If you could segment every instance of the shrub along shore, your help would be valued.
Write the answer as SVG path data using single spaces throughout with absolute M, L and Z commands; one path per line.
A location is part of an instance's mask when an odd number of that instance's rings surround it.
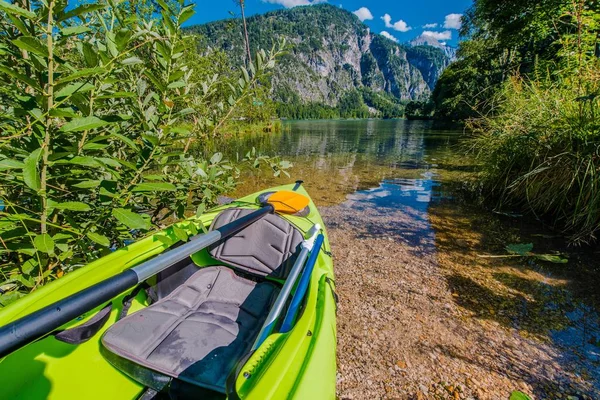
M 0 1 L 0 230 L 0 306 L 4 306 L 33 290 L 141 236 L 165 226 L 166 221 L 182 218 L 189 209 L 199 213 L 215 202 L 217 195 L 233 190 L 242 168 L 266 165 L 276 174 L 284 173 L 289 164 L 251 151 L 234 162 L 228 161 L 219 152 L 203 160 L 196 150 L 207 140 L 239 128 L 241 116 L 250 126 L 271 125 L 272 109 L 268 99 L 269 75 L 284 47 L 284 42 L 267 52 L 260 50 L 240 69 L 231 68 L 219 52 L 202 57 L 196 47 L 197 37 L 183 34 L 181 25 L 193 15 L 193 5 L 185 6 L 183 0 L 115 2 L 97 0 L 69 9 L 66 1 L 11 3 Z
M 594 241 L 600 225 L 600 2 L 594 0 L 477 0 L 464 16 L 462 34 L 466 40 L 461 42 L 457 61 L 443 73 L 433 94 L 437 118 L 466 120 L 474 138 L 466 143 L 478 158 L 482 168 L 477 189 L 499 209 L 523 208 L 560 229 L 574 242 Z

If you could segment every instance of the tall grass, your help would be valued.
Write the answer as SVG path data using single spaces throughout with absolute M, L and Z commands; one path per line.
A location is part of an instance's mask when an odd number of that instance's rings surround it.
M 500 94 L 494 116 L 473 120 L 469 124 L 475 134 L 473 147 L 482 165 L 481 182 L 486 192 L 499 199 L 499 206 L 522 206 L 549 220 L 569 234 L 573 242 L 593 240 L 600 229 L 600 71 L 597 58 L 563 78 L 526 79 L 516 75 L 508 81 Z

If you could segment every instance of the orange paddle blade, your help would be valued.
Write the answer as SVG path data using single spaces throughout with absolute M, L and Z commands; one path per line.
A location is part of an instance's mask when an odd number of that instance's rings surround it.
M 271 204 L 274 208 L 276 212 L 287 214 L 293 214 L 299 212 L 309 205 L 310 199 L 305 196 L 295 192 L 289 191 L 279 191 L 274 193 L 268 198 L 267 203 Z

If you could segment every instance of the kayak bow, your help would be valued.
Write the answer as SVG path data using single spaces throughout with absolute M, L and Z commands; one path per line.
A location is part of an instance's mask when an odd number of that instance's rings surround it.
M 178 240 L 171 229 L 153 235 L 94 262 L 30 294 L 0 311 L 0 350 L 5 357 L 0 360 L 0 374 L 3 378 L 3 394 L 10 398 L 95 398 L 136 399 L 152 390 L 182 396 L 176 390 L 231 399 L 335 398 L 335 302 L 329 282 L 333 277 L 332 260 L 325 252 L 312 251 L 315 261 L 312 273 L 308 272 L 309 262 L 292 275 L 293 262 L 299 259 L 301 251 L 290 246 L 311 236 L 310 228 L 323 222 L 312 200 L 305 211 L 298 203 L 289 209 L 299 215 L 272 215 L 268 207 L 257 209 L 253 204 L 274 192 L 296 190 L 299 195 L 309 197 L 302 186 L 287 185 L 254 194 L 177 225 L 193 236 L 192 226 L 212 228 L 206 235 L 174 248 Z M 159 360 L 144 355 L 154 344 L 133 355 L 160 325 L 148 330 L 144 324 L 156 317 L 163 321 L 165 306 L 175 314 L 185 310 L 163 335 L 177 334 L 188 358 L 195 358 L 189 367 L 178 369 L 170 365 L 185 363 L 169 340 L 158 339 L 152 354 L 165 354 Z M 275 302 L 279 296 L 285 300 L 293 296 L 294 311 L 278 312 L 273 324 L 265 324 L 268 314 L 285 301 Z M 74 332 L 85 332 L 81 341 L 67 342 L 56 332 Z M 280 328 L 284 314 L 292 314 L 289 331 Z M 185 339 L 188 332 L 195 338 L 206 337 L 203 341 Z M 260 336 L 262 325 L 268 325 L 267 334 Z M 293 284 L 298 276 L 308 284 Z M 327 234 L 323 231 L 324 247 L 328 248 Z M 304 286 L 307 292 L 303 295 L 296 289 Z M 277 195 L 275 201 L 285 201 L 285 196 Z M 98 318 L 105 309 L 107 318 Z M 239 304 L 239 309 L 232 309 L 230 304 Z M 136 375 L 138 370 L 144 370 L 143 376 Z M 243 218 L 246 224 L 235 224 Z M 78 304 L 70 309 L 69 302 Z M 151 375 L 155 381 L 145 381 Z

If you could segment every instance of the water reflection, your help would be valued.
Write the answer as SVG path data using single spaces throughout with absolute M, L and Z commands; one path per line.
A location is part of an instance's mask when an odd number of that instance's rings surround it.
M 493 320 L 508 328 L 550 341 L 555 347 L 561 364 L 573 366 L 581 377 L 600 376 L 600 331 L 597 313 L 583 301 L 564 295 L 562 284 L 550 289 L 545 282 L 555 274 L 580 283 L 577 276 L 570 276 L 567 269 L 552 273 L 546 267 L 534 263 L 525 265 L 522 260 L 508 259 L 481 259 L 478 254 L 504 255 L 506 243 L 535 241 L 512 225 L 516 220 L 500 221 L 497 216 L 479 209 L 468 211 L 459 207 L 453 199 L 453 186 L 472 170 L 473 164 L 455 149 L 463 132 L 420 121 L 307 121 L 286 123 L 284 133 L 240 138 L 227 144 L 229 158 L 244 153 L 253 147 L 266 154 L 279 155 L 295 164 L 290 177 L 281 179 L 263 174 L 248 173 L 235 196 L 248 194 L 263 188 L 303 179 L 317 205 L 339 205 L 359 212 L 361 217 L 356 219 L 356 212 L 341 212 L 337 218 L 353 228 L 359 239 L 364 237 L 403 242 L 416 256 L 434 254 L 458 305 L 473 312 L 476 318 Z M 591 379 L 592 392 L 600 394 L 600 380 Z M 502 244 L 492 238 L 502 236 Z M 543 244 L 536 242 L 536 250 Z
M 227 143 L 229 157 L 244 153 L 253 147 L 266 154 L 278 155 L 294 163 L 290 178 L 277 179 L 250 173 L 237 194 L 248 193 L 255 189 L 303 179 L 318 205 L 338 204 L 346 200 L 346 195 L 362 190 L 372 189 L 380 184 L 400 185 L 396 178 L 424 180 L 426 185 L 436 186 L 436 176 L 429 171 L 441 159 L 453 157 L 452 149 L 459 139 L 462 132 L 444 128 L 427 121 L 392 120 L 388 121 L 366 120 L 362 121 L 303 121 L 286 123 L 282 134 L 246 136 Z M 208 152 L 225 147 L 215 144 Z M 418 199 L 423 200 L 427 196 L 422 193 Z

